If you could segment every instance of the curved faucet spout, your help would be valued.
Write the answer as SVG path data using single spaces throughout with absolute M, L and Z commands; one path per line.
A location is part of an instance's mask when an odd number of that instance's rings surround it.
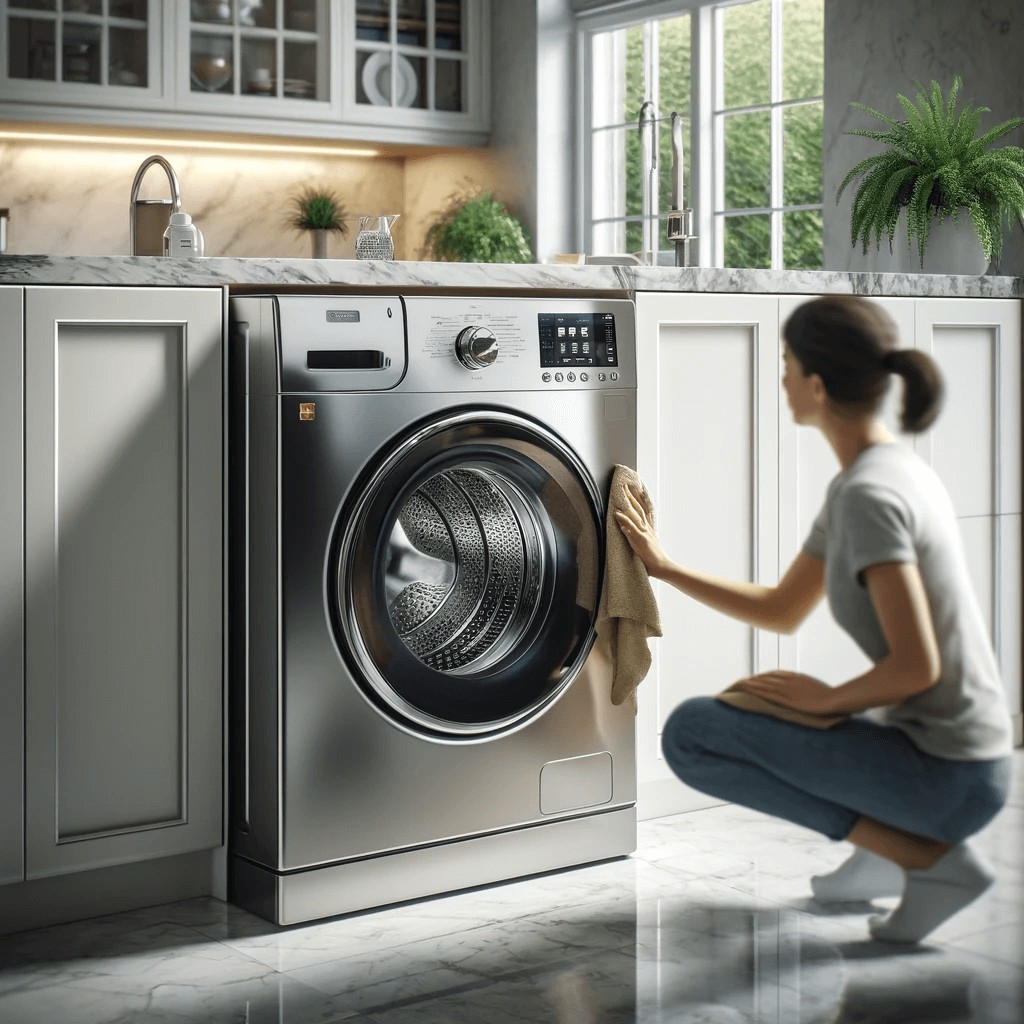
M 171 213 L 181 213 L 181 203 L 179 183 L 176 175 L 170 163 L 163 157 L 159 155 L 153 155 L 144 160 L 137 171 L 132 187 L 130 199 L 130 223 L 131 255 L 137 255 L 136 219 L 135 212 L 140 187 L 147 170 L 154 164 L 158 164 L 164 169 L 170 185 L 171 195 Z

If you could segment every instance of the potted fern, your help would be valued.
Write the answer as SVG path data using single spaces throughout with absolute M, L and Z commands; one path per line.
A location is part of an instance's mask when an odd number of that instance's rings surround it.
M 899 122 L 857 102 L 852 104 L 890 124 L 889 131 L 852 130 L 848 134 L 861 135 L 889 145 L 889 150 L 858 163 L 846 176 L 837 193 L 837 203 L 845 187 L 857 176 L 863 176 L 854 198 L 851 221 L 852 245 L 861 240 L 865 255 L 873 232 L 879 249 L 883 235 L 887 235 L 891 253 L 898 224 L 903 220 L 910 261 L 915 236 L 920 270 L 935 273 L 983 273 L 989 262 L 999 262 L 1003 241 L 1003 224 L 1024 216 L 1024 150 L 1010 145 L 988 152 L 992 143 L 1024 123 L 1024 117 L 1007 120 L 975 139 L 980 114 L 988 107 L 973 109 L 970 103 L 955 117 L 954 102 L 963 80 L 956 76 L 944 106 L 940 85 L 933 79 L 929 96 L 917 81 L 919 107 L 902 95 L 897 95 L 908 119 Z M 967 271 L 952 252 L 966 238 L 976 252 L 976 266 Z M 944 222 L 950 217 L 954 236 Z M 926 267 L 926 247 L 932 242 Z
M 313 245 L 313 258 L 324 259 L 327 255 L 327 233 L 340 233 L 343 237 L 347 235 L 349 230 L 344 208 L 337 195 L 328 188 L 307 186 L 291 198 L 290 225 L 300 231 L 307 230 L 311 232 Z

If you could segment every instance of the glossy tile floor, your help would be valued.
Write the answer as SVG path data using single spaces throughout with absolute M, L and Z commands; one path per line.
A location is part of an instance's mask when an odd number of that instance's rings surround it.
M 352 1022 L 356 1024 L 501 1024 L 505 1022 L 689 1024 L 909 1023 L 1024 1022 L 1024 751 L 1017 751 L 1013 802 L 974 842 L 999 870 L 1000 880 L 987 894 L 933 934 L 925 945 L 907 949 L 870 941 L 865 924 L 868 913 L 896 902 L 825 907 L 811 900 L 807 877 L 844 859 L 850 847 L 733 805 L 640 823 L 638 852 L 629 858 L 302 926 L 281 929 L 214 899 L 199 899 L 0 938 L 0 1021 L 22 1024 L 144 1024 Z

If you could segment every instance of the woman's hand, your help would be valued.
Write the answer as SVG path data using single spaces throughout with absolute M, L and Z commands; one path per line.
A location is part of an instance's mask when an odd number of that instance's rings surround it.
M 783 670 L 773 670 L 742 679 L 735 685 L 735 689 L 747 692 L 790 708 L 808 713 L 825 715 L 837 713 L 835 706 L 835 690 L 818 680 L 805 674 Z
M 631 488 L 627 484 L 625 492 L 630 504 L 626 510 L 616 511 L 616 518 L 621 531 L 634 552 L 638 555 L 645 565 L 650 576 L 658 578 L 672 563 L 661 546 L 653 527 L 647 518 L 643 506 Z

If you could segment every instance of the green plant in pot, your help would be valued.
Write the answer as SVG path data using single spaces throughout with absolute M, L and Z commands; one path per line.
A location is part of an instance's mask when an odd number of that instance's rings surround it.
M 467 199 L 457 196 L 443 217 L 432 226 L 427 235 L 427 247 L 435 260 L 489 263 L 533 263 L 533 258 L 528 233 L 521 219 L 507 212 L 506 208 L 487 191 Z
M 322 186 L 307 186 L 292 197 L 290 223 L 295 229 L 312 232 L 313 248 L 313 258 L 327 258 L 326 245 L 328 233 L 340 233 L 342 237 L 347 236 L 349 229 L 344 208 L 335 192 Z
M 857 102 L 852 104 L 890 124 L 889 131 L 852 130 L 848 134 L 864 136 L 889 145 L 888 151 L 859 162 L 846 176 L 837 193 L 837 204 L 844 189 L 855 177 L 862 176 L 853 203 L 851 222 L 852 245 L 861 240 L 865 255 L 873 233 L 879 248 L 885 234 L 891 251 L 901 212 L 905 210 L 907 245 L 912 249 L 915 236 L 920 269 L 925 268 L 925 252 L 931 233 L 951 216 L 955 231 L 971 233 L 971 224 L 987 262 L 999 262 L 1003 241 L 1003 220 L 1009 225 L 1024 214 L 1024 150 L 1011 146 L 989 151 L 992 143 L 1024 123 L 1024 117 L 1007 120 L 975 139 L 980 115 L 987 107 L 973 109 L 970 103 L 956 116 L 953 104 L 963 81 L 955 76 L 945 106 L 939 84 L 933 79 L 929 96 L 917 81 L 919 106 L 898 94 L 908 120 L 899 122 Z

